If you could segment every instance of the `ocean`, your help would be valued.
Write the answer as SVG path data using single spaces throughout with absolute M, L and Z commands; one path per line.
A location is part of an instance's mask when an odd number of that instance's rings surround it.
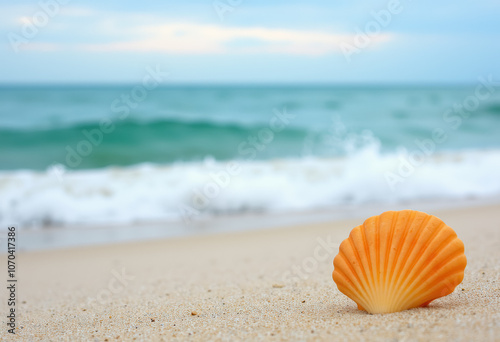
M 500 88 L 479 84 L 468 86 L 286 86 L 256 85 L 166 86 L 150 90 L 132 85 L 110 86 L 0 86 L 0 225 L 17 224 L 26 227 L 64 226 L 174 221 L 187 223 L 200 218 L 224 214 L 304 211 L 370 203 L 398 203 L 417 200 L 491 198 L 500 196 Z

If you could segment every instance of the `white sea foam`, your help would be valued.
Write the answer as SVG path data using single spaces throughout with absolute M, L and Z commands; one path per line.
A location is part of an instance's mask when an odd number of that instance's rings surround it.
M 263 161 L 239 161 L 234 164 L 207 159 L 200 163 L 180 163 L 169 165 L 142 164 L 133 167 L 61 172 L 57 167 L 43 172 L 26 171 L 0 172 L 0 222 L 2 229 L 9 224 L 36 227 L 47 225 L 64 225 L 127 224 L 135 222 L 193 219 L 211 214 L 248 211 L 264 211 L 269 212 L 326 208 L 344 204 L 360 204 L 374 202 L 399 202 L 409 200 L 436 199 L 486 198 L 500 195 L 500 150 L 468 151 L 458 151 L 425 156 L 419 165 L 409 163 L 405 151 L 395 154 L 381 154 L 377 145 L 371 145 L 344 158 L 332 159 L 310 158 Z M 391 187 L 388 178 L 394 182 Z

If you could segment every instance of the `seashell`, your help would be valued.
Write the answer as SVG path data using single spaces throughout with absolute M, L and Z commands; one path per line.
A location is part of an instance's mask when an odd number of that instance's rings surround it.
M 347 239 L 341 243 L 338 255 L 333 259 L 334 269 L 332 276 L 339 290 L 358 304 L 358 309 L 373 313 L 390 313 L 427 305 L 434 300 L 452 293 L 457 285 L 462 282 L 467 261 L 464 252 L 464 245 L 453 230 L 437 217 L 422 212 L 410 210 L 388 211 L 378 216 L 370 217 L 361 225 L 354 228 Z

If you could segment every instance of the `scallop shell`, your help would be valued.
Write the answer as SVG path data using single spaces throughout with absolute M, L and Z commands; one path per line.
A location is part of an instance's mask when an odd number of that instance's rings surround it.
M 373 313 L 390 313 L 427 305 L 434 300 L 452 293 L 457 285 L 462 282 L 467 261 L 464 252 L 464 245 L 453 230 L 437 217 L 422 212 L 410 210 L 388 211 L 378 216 L 370 217 L 361 225 L 354 228 L 347 239 L 341 243 L 338 254 L 334 259 L 334 270 L 332 276 L 339 290 L 358 304 L 358 309 Z

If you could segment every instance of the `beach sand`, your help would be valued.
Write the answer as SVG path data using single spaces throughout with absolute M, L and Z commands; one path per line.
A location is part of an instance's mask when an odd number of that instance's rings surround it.
M 301 340 L 352 341 L 371 340 L 396 341 L 500 341 L 500 205 L 485 206 L 429 212 L 442 219 L 455 230 L 465 244 L 468 261 L 464 280 L 451 295 L 434 301 L 430 306 L 392 314 L 372 315 L 357 310 L 355 303 L 338 291 L 331 277 L 333 268 L 332 261 L 338 250 L 338 245 L 362 219 L 355 219 L 338 222 L 203 236 L 36 252 L 18 253 L 18 327 L 16 338 L 6 332 L 6 300 L 2 300 L 2 340 L 120 341 L 125 340 L 147 341 L 152 340 Z

